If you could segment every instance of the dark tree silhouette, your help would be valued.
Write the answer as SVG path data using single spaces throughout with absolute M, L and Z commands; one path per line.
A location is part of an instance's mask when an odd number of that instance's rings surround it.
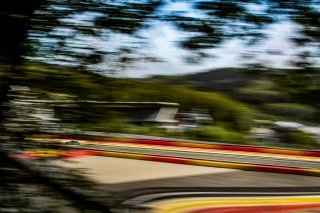
M 0 36 L 0 125 L 3 120 L 3 114 L 5 111 L 5 103 L 8 98 L 8 92 L 10 84 L 14 77 L 17 71 L 16 67 L 21 61 L 21 57 L 27 51 L 23 44 L 27 37 L 27 30 L 30 25 L 30 21 L 34 11 L 37 9 L 40 4 L 40 0 L 20 1 L 13 0 L 11 1 L 0 1 L 0 25 L 1 29 Z

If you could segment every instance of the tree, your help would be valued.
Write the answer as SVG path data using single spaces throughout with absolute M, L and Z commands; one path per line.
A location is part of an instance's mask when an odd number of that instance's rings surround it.
M 148 38 L 141 35 L 141 31 L 154 26 L 160 22 L 170 24 L 187 36 L 178 42 L 181 48 L 188 50 L 198 62 L 202 58 L 209 57 L 208 50 L 218 47 L 225 41 L 237 38 L 248 44 L 256 44 L 266 38 L 265 28 L 271 24 L 285 20 L 289 20 L 300 25 L 300 33 L 292 39 L 297 46 L 312 47 L 302 63 L 298 63 L 301 58 L 294 59 L 296 66 L 304 68 L 296 73 L 284 73 L 285 78 L 289 79 L 287 87 L 293 88 L 300 84 L 299 88 L 305 89 L 307 85 L 314 78 L 309 76 L 310 66 L 305 62 L 314 57 L 318 57 L 319 39 L 319 0 L 227 0 L 208 1 L 198 0 L 190 1 L 180 0 L 190 6 L 190 10 L 194 15 L 174 9 L 165 9 L 172 2 L 163 0 L 148 0 L 144 1 L 136 0 L 107 0 L 103 1 L 89 0 L 78 1 L 72 0 L 33 0 L 28 2 L 6 1 L 1 1 L 1 25 L 3 30 L 0 36 L 3 42 L 1 43 L 0 62 L 2 71 L 1 90 L 1 101 L 6 100 L 10 82 L 13 78 L 12 74 L 18 75 L 18 71 L 15 67 L 20 62 L 22 56 L 27 61 L 39 61 L 75 67 L 79 70 L 93 70 L 106 69 L 112 74 L 122 70 L 138 61 L 157 61 L 160 60 L 144 50 L 148 47 Z M 317 94 L 319 85 L 316 80 L 316 87 L 312 88 L 308 94 Z M 298 79 L 304 77 L 306 81 L 295 81 L 290 79 Z M 114 44 L 114 38 L 121 38 L 118 43 Z M 3 112 L 4 104 L 0 104 Z M 319 76 L 317 71 L 313 76 Z M 190 61 L 196 61 L 189 57 Z
M 0 102 L 0 125 L 2 124 L 4 117 L 4 113 L 7 109 L 6 104 L 8 97 L 8 93 L 10 84 L 17 73 L 16 66 L 21 62 L 21 56 L 25 53 L 25 49 L 23 45 L 24 42 L 27 37 L 27 30 L 29 26 L 31 17 L 32 17 L 33 13 L 41 3 L 40 0 L 20 1 L 13 0 L 11 1 L 0 1 L 0 25 L 1 29 L 0 38 Z
M 148 45 L 148 39 L 140 34 L 141 30 L 153 27 L 160 22 L 170 24 L 185 34 L 185 38 L 177 42 L 181 48 L 188 50 L 192 57 L 187 57 L 189 62 L 199 61 L 203 58 L 212 56 L 206 51 L 220 46 L 225 41 L 232 39 L 239 39 L 250 46 L 265 40 L 267 36 L 265 29 L 271 24 L 280 22 L 284 20 L 289 20 L 302 26 L 300 32 L 292 40 L 295 44 L 319 46 L 319 24 L 317 19 L 319 12 L 317 8 L 319 1 L 315 0 L 309 1 L 287 0 L 224 0 L 210 1 L 196 0 L 192 1 L 180 0 L 190 6 L 189 11 L 198 15 L 190 15 L 190 13 L 182 12 L 176 9 L 164 9 L 173 2 L 162 0 L 154 0 L 140 1 L 136 0 L 102 1 L 88 0 L 80 1 L 61 1 L 50 0 L 38 10 L 29 35 L 30 43 L 34 47 L 34 52 L 29 54 L 34 59 L 55 63 L 98 70 L 99 66 L 95 65 L 105 62 L 104 69 L 114 73 L 138 61 L 158 61 L 157 58 L 144 51 L 144 47 Z M 124 39 L 120 44 L 114 44 L 115 37 Z M 96 46 L 93 42 L 97 42 Z

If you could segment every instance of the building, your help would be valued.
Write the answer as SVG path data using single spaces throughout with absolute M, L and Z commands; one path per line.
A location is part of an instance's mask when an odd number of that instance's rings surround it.
M 53 103 L 57 112 L 58 110 L 59 118 L 66 121 L 66 120 L 79 117 L 80 115 L 75 114 L 75 112 L 85 114 L 89 119 L 94 120 L 93 116 L 94 117 L 106 118 L 111 116 L 115 116 L 119 115 L 124 117 L 134 124 L 143 125 L 147 124 L 151 125 L 162 126 L 174 126 L 178 124 L 178 122 L 175 118 L 176 114 L 177 114 L 179 105 L 177 103 L 161 102 L 108 102 L 86 101 L 83 102 L 63 103 Z

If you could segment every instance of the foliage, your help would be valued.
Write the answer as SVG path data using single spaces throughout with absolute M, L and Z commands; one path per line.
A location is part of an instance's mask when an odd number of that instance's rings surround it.
M 230 130 L 225 129 L 221 127 L 215 126 L 206 126 L 188 129 L 180 131 L 174 130 L 167 130 L 163 128 L 153 127 L 149 126 L 145 126 L 127 125 L 128 128 L 117 129 L 117 132 L 121 132 L 125 133 L 143 135 L 155 136 L 166 137 L 183 138 L 187 139 L 200 140 L 218 142 L 224 142 L 233 143 L 246 144 L 251 142 L 245 134 Z M 110 126 L 105 126 L 105 129 L 109 129 Z M 110 122 L 109 125 L 113 125 Z
M 307 64 L 306 67 L 302 67 L 298 69 L 283 71 L 274 71 L 274 73 L 271 77 L 278 86 L 278 90 L 282 90 L 286 91 L 291 94 L 291 95 L 297 102 L 306 104 L 316 106 L 320 104 L 319 92 L 320 92 L 320 68 L 309 67 Z
M 293 131 L 295 132 L 291 132 L 286 135 L 285 140 L 288 143 L 301 148 L 313 148 L 317 147 L 317 141 L 308 134 L 300 131 Z
M 265 0 L 259 1 L 254 0 L 210 1 L 199 0 L 195 1 L 179 1 L 190 7 L 189 11 L 182 11 L 171 8 L 172 1 L 156 0 L 140 1 L 136 0 L 120 1 L 97 1 L 93 0 L 73 1 L 67 1 L 45 0 L 41 7 L 35 13 L 29 36 L 28 46 L 33 48 L 28 54 L 34 60 L 49 61 L 58 64 L 67 64 L 71 66 L 79 66 L 89 68 L 93 68 L 92 64 L 99 64 L 105 61 L 109 62 L 106 68 L 111 72 L 119 71 L 137 61 L 158 61 L 155 57 L 146 54 L 142 51 L 143 47 L 150 45 L 147 38 L 140 34 L 141 31 L 155 27 L 160 23 L 164 23 L 170 25 L 186 36 L 177 41 L 180 47 L 189 51 L 191 56 L 188 61 L 196 62 L 210 56 L 207 50 L 212 48 L 219 47 L 225 41 L 237 39 L 251 45 L 267 38 L 266 28 L 274 23 L 278 23 L 285 19 L 289 20 L 300 25 L 301 29 L 292 40 L 297 45 L 305 45 L 319 42 L 318 29 L 319 25 L 317 5 L 318 1 Z M 130 42 L 123 42 L 117 46 L 112 45 L 114 36 Z M 93 45 L 87 41 L 97 40 L 110 48 L 100 48 L 105 45 Z M 198 15 L 190 17 L 190 12 Z
M 107 117 L 102 118 L 104 119 L 95 119 L 95 121 L 96 122 L 86 123 L 82 121 L 78 122 L 77 128 L 81 129 L 82 130 L 86 130 L 97 131 L 106 132 L 125 133 L 129 133 L 129 132 L 134 126 L 131 124 L 129 122 L 126 118 L 119 116 L 120 115 L 116 116 L 115 115 L 114 113 L 113 116 Z
M 305 105 L 298 104 L 294 103 L 272 103 L 268 104 L 265 104 L 264 107 L 268 112 L 275 115 L 282 116 L 288 118 L 302 120 L 312 121 L 317 111 L 312 107 Z
M 266 27 L 285 19 L 297 23 L 300 27 L 292 41 L 297 45 L 319 47 L 319 18 L 318 1 L 265 0 L 261 1 L 251 0 L 241 1 L 182 1 L 190 6 L 189 12 L 182 12 L 170 7 L 170 2 L 161 0 L 131 1 L 104 1 L 86 0 L 80 1 L 32 0 L 22 5 L 17 1 L 4 1 L 0 3 L 1 13 L 1 28 L 6 29 L 1 35 L 2 39 L 0 57 L 6 68 L 15 66 L 20 63 L 21 56 L 30 61 L 42 61 L 75 67 L 74 72 L 67 75 L 76 75 L 87 70 L 98 70 L 97 64 L 106 63 L 103 67 L 112 74 L 117 71 L 121 71 L 132 63 L 137 61 L 150 62 L 159 60 L 142 50 L 149 45 L 148 40 L 141 32 L 162 23 L 170 25 L 185 35 L 177 43 L 192 54 L 194 59 L 210 58 L 207 49 L 218 47 L 225 41 L 237 39 L 249 44 L 254 44 L 266 38 Z M 283 73 L 286 79 L 289 75 L 288 83 L 284 83 L 285 87 L 291 89 L 298 99 L 306 98 L 309 102 L 319 104 L 319 85 L 318 72 L 311 68 L 310 58 L 318 56 L 316 51 L 297 52 L 298 57 L 292 57 L 295 61 L 294 65 L 301 68 L 297 72 Z M 221 98 L 218 102 L 215 94 L 210 97 L 199 93 L 190 95 L 195 102 L 192 106 L 208 106 L 193 96 L 199 96 L 211 103 L 209 107 L 213 115 L 222 120 L 230 120 L 233 124 L 233 128 L 239 129 L 249 115 L 243 107 L 229 107 L 225 110 L 219 111 L 218 107 L 228 105 Z M 35 84 L 41 81 L 54 85 L 54 82 L 60 82 L 51 89 L 57 92 L 68 90 L 75 94 L 80 89 L 91 91 L 84 94 L 78 92 L 78 99 L 92 99 L 99 98 L 93 84 L 100 82 L 90 82 L 86 84 L 75 78 L 62 85 L 61 76 L 64 72 L 49 75 L 34 72 L 37 82 L 29 82 Z M 0 83 L 1 100 L 5 99 L 10 84 L 1 78 Z M 99 97 L 106 99 L 120 96 L 117 89 L 109 87 L 112 92 Z M 11 76 L 11 80 L 22 79 L 21 73 L 13 69 L 15 76 Z M 114 38 L 119 38 L 120 42 L 112 46 Z M 190 11 L 198 15 L 190 16 Z M 169 98 L 173 94 L 165 93 Z M 188 108 L 186 103 L 181 106 Z
M 174 27 L 185 35 L 177 43 L 183 48 L 189 51 L 195 59 L 201 59 L 211 55 L 207 53 L 208 49 L 218 47 L 225 41 L 237 39 L 249 44 L 255 44 L 265 38 L 266 32 L 265 28 L 273 23 L 277 23 L 285 18 L 300 25 L 299 31 L 292 40 L 297 45 L 312 45 L 316 47 L 319 41 L 318 1 L 265 0 L 261 1 L 250 0 L 246 1 L 196 1 L 192 2 L 184 1 L 197 16 L 191 16 L 187 13 L 168 8 L 170 3 L 161 0 L 133 1 L 102 1 L 88 0 L 78 1 L 34 0 L 22 5 L 18 1 L 1 2 L 1 25 L 5 31 L 1 34 L 2 38 L 0 57 L 8 59 L 0 62 L 6 63 L 3 67 L 14 67 L 18 64 L 22 55 L 26 61 L 42 61 L 75 67 L 72 71 L 45 72 L 33 69 L 24 76 L 14 68 L 11 77 L 15 81 L 8 83 L 1 78 L 1 100 L 5 99 L 10 84 L 26 84 L 42 91 L 43 83 L 51 85 L 51 89 L 43 90 L 58 93 L 67 93 L 78 99 L 105 100 L 122 100 L 131 99 L 131 95 L 136 100 L 159 100 L 177 102 L 181 104 L 182 109 L 189 109 L 195 107 L 208 108 L 218 121 L 228 122 L 233 129 L 244 130 L 248 129 L 250 125 L 250 110 L 245 106 L 215 93 L 202 93 L 170 86 L 156 85 L 163 90 L 163 95 L 153 89 L 153 93 L 146 92 L 147 85 L 136 85 L 139 83 L 128 83 L 113 80 L 108 82 L 107 86 L 98 86 L 108 81 L 101 78 L 90 79 L 78 77 L 88 70 L 98 70 L 97 64 L 106 63 L 103 67 L 112 74 L 123 69 L 136 61 L 151 62 L 158 60 L 151 55 L 142 50 L 149 45 L 148 40 L 141 32 L 146 29 L 150 29 L 159 23 L 165 23 Z M 288 80 L 284 85 L 299 99 L 307 98 L 310 104 L 319 102 L 318 94 L 319 90 L 318 72 L 311 68 L 310 58 L 316 56 L 315 52 L 311 51 L 299 54 L 294 66 L 302 68 L 295 72 L 282 72 Z M 114 38 L 119 38 L 121 42 L 112 46 Z M 134 93 L 128 91 L 135 87 L 140 88 Z M 122 86 L 131 88 L 126 90 Z
M 50 94 L 60 94 L 60 97 L 65 97 L 70 101 L 81 101 L 85 100 L 104 101 L 114 101 L 169 102 L 180 103 L 180 111 L 189 111 L 195 108 L 208 109 L 213 117 L 218 122 L 226 122 L 228 127 L 237 130 L 245 131 L 249 129 L 251 125 L 251 110 L 243 104 L 221 94 L 210 92 L 200 92 L 187 87 L 158 83 L 151 83 L 125 79 L 112 79 L 88 72 L 84 72 L 74 75 L 74 70 L 52 66 L 47 66 L 32 64 L 26 64 L 20 68 L 24 75 L 24 79 L 19 83 L 30 87 L 35 91 L 41 92 L 45 99 L 51 99 L 58 100 Z M 108 117 L 107 113 L 102 109 L 95 108 L 91 111 L 89 105 L 83 103 L 70 111 L 74 114 L 73 123 L 90 120 L 90 123 L 98 122 L 97 118 Z
M 230 123 L 229 127 L 233 129 L 244 131 L 250 129 L 251 125 L 251 118 L 252 118 L 250 109 L 242 103 L 235 101 L 221 94 L 210 92 L 202 92 L 190 89 L 186 87 L 180 86 L 168 85 L 164 85 L 160 83 L 140 83 L 139 86 L 131 87 L 130 91 L 128 91 L 129 96 L 127 100 L 161 101 L 166 102 L 175 102 L 180 104 L 181 111 L 189 111 L 195 108 L 200 108 L 209 110 L 213 118 L 217 121 L 224 121 Z
M 260 119 L 261 121 L 265 120 L 267 124 L 268 123 L 274 121 L 278 121 L 280 119 L 281 121 L 281 118 L 279 116 L 273 115 L 269 113 L 265 113 L 261 111 L 257 110 L 254 110 L 253 113 L 253 117 L 257 120 L 259 121 Z
M 253 78 L 245 73 L 246 68 L 222 68 L 218 69 L 209 70 L 204 72 L 194 73 L 184 75 L 168 76 L 162 76 L 160 75 L 154 76 L 148 79 L 157 82 L 163 82 L 172 84 L 189 85 L 198 90 L 222 92 L 231 93 L 240 88 L 247 87 L 255 83 L 256 79 L 263 76 L 256 76 Z
M 274 90 L 261 90 L 253 88 L 246 88 L 242 89 L 239 89 L 237 92 L 237 98 L 245 102 L 255 104 L 270 103 L 283 102 L 287 100 L 289 100 L 288 99 L 287 95 L 282 92 Z
M 198 140 L 203 140 L 220 142 L 241 143 L 245 143 L 246 139 L 246 138 L 243 134 L 236 132 L 224 129 L 220 127 L 198 127 L 200 128 L 189 129 L 184 132 L 184 135 L 188 136 L 190 138 Z

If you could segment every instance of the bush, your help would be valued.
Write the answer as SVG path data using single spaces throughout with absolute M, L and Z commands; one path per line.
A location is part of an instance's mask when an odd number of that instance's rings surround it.
M 287 134 L 285 138 L 285 142 L 289 143 L 300 148 L 313 148 L 317 146 L 317 141 L 308 134 L 300 131 L 295 131 Z
M 308 120 L 308 121 L 312 120 L 317 111 L 312 107 L 305 105 L 298 104 L 292 103 L 274 103 L 270 104 L 265 104 L 263 108 L 268 112 L 272 114 L 281 116 L 293 119 L 304 120 Z
M 141 135 L 159 136 L 161 137 L 161 136 L 165 137 L 168 136 L 169 133 L 164 129 L 159 128 L 155 127 L 139 126 L 130 126 L 132 127 L 128 128 L 126 132 L 123 133 L 125 133 Z
M 245 142 L 246 137 L 242 134 L 237 132 L 231 131 L 218 127 L 198 127 L 200 128 L 190 129 L 186 131 L 185 131 L 184 135 L 190 138 L 197 140 L 204 140 L 222 142 L 226 142 L 241 143 Z
M 274 102 L 283 102 L 288 100 L 288 99 L 287 95 L 281 92 L 272 90 L 260 90 L 256 88 L 247 88 L 243 89 L 240 89 L 236 92 L 237 98 L 243 101 L 254 104 L 258 104 Z

